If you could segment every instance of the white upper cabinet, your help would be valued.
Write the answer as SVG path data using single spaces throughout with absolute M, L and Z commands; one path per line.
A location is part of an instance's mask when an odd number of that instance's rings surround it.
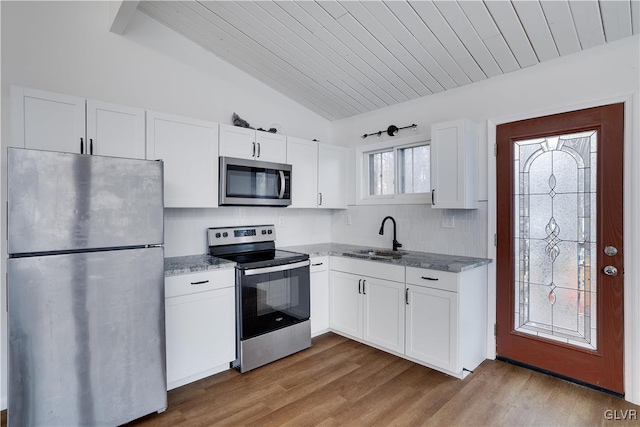
M 255 130 L 246 128 L 221 124 L 219 127 L 220 131 L 219 144 L 219 155 L 222 156 L 247 159 L 254 159 L 256 154 Z
M 124 157 L 128 158 L 145 159 L 145 110 L 138 108 L 122 106 L 94 100 L 87 100 L 86 106 L 87 112 L 87 138 L 89 142 L 89 153 L 98 155 Z
M 330 145 L 293 137 L 287 137 L 287 163 L 292 165 L 292 208 L 313 208 L 346 209 L 346 179 L 347 149 L 339 146 Z
M 477 209 L 478 179 L 477 166 L 478 162 L 477 155 L 478 133 L 476 124 L 466 119 L 461 119 L 454 121 L 432 125 L 431 131 L 431 171 L 430 175 L 432 190 L 432 208 L 445 209 Z
M 218 124 L 211 122 L 155 112 L 147 112 L 147 159 L 154 160 L 160 159 L 164 161 L 164 199 L 165 207 L 216 207 L 218 203 Z
M 12 146 L 27 148 L 85 154 L 92 154 L 143 159 L 145 155 L 144 121 L 145 117 L 143 109 L 105 103 L 76 97 L 15 86 L 11 86 L 12 124 Z
M 220 124 L 219 156 L 221 156 L 263 161 L 282 163 L 286 163 L 286 136 L 235 126 Z
M 318 205 L 318 142 L 292 137 L 287 137 L 287 163 L 292 165 L 292 202 L 290 207 L 295 208 L 316 208 Z
M 319 143 L 318 148 L 318 207 L 330 209 L 346 209 L 346 187 L 347 165 L 347 149 L 339 146 Z M 296 180 L 294 172 L 292 179 Z
M 287 152 L 286 141 L 286 136 L 267 132 L 256 131 L 256 143 L 257 147 L 256 154 L 256 160 L 280 163 L 286 163 Z

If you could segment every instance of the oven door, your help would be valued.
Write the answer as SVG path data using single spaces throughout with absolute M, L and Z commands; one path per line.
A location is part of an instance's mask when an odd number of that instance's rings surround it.
M 287 206 L 291 204 L 291 165 L 225 157 L 220 157 L 220 176 L 219 205 L 249 205 L 272 206 Z
M 239 287 L 240 317 L 240 339 L 245 340 L 310 319 L 310 277 L 309 260 L 289 264 L 255 269 L 237 270 Z

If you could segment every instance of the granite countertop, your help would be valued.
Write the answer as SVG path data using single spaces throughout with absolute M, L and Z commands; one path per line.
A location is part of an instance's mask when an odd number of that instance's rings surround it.
M 405 254 L 400 258 L 393 258 L 367 255 L 369 250 L 389 250 L 384 248 L 374 248 L 367 246 L 363 246 L 335 243 L 322 243 L 317 244 L 283 247 L 278 249 L 287 250 L 297 252 L 305 253 L 312 257 L 319 256 L 342 256 L 398 265 L 444 271 L 455 272 L 460 272 L 468 270 L 491 263 L 492 259 L 466 257 L 462 256 L 430 253 L 413 251 L 399 251 Z
M 277 248 L 284 250 L 308 254 L 310 257 L 323 256 L 341 256 L 405 266 L 452 272 L 461 272 L 491 263 L 492 259 L 466 257 L 462 256 L 430 253 L 413 251 L 399 251 L 404 254 L 402 258 L 392 258 L 367 255 L 369 250 L 388 250 L 388 249 L 336 243 L 322 243 L 316 244 L 282 247 Z M 235 267 L 235 262 L 207 255 L 191 255 L 189 256 L 171 257 L 165 258 L 165 276 L 170 276 L 218 269 Z
M 219 269 L 228 268 L 232 268 L 235 266 L 235 262 L 207 255 L 191 255 L 189 256 L 171 257 L 165 258 L 164 266 L 165 270 L 165 276 L 170 276 Z

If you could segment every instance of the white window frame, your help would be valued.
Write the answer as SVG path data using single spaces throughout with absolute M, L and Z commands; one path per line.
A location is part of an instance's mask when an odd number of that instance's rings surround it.
M 356 148 L 356 205 L 363 205 L 413 204 L 431 204 L 430 192 L 426 193 L 408 193 L 399 194 L 398 169 L 398 150 L 413 147 L 424 145 L 430 145 L 431 140 L 430 135 L 421 134 L 408 137 L 371 144 L 363 145 Z M 390 195 L 369 195 L 369 181 L 370 177 L 369 168 L 369 155 L 392 150 L 394 154 L 394 194 Z

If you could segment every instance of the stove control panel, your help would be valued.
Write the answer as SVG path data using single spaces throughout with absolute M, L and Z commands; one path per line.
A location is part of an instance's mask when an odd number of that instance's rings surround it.
M 275 241 L 275 225 L 259 225 L 257 226 L 220 227 L 208 228 L 207 235 L 208 246 L 214 246 L 248 243 L 253 243 L 269 241 Z

